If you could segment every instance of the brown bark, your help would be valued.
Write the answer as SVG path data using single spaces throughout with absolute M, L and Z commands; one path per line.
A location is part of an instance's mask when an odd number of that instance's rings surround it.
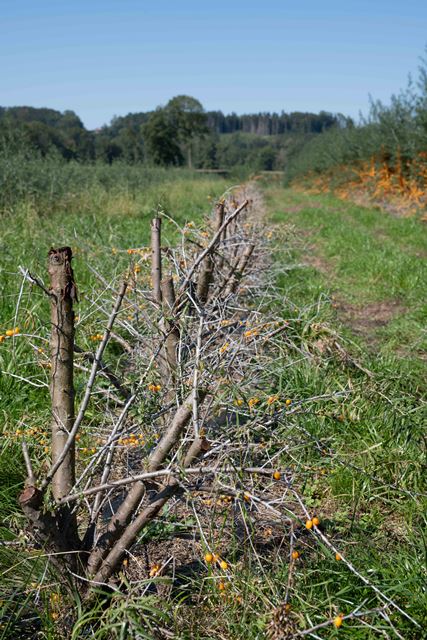
M 215 211 L 215 215 L 216 217 L 215 222 L 215 226 L 217 232 L 220 229 L 224 221 L 225 209 L 225 201 L 220 201 L 216 206 Z M 219 254 L 216 259 L 218 269 L 221 270 L 224 261 L 222 256 L 223 255 Z M 220 244 L 224 242 L 225 238 L 225 229 L 224 231 L 224 235 L 221 237 L 219 239 Z
M 173 379 L 175 378 L 177 366 L 177 350 L 180 338 L 180 332 L 172 316 L 173 310 L 175 303 L 175 291 L 172 277 L 170 276 L 161 281 L 161 289 L 163 302 L 164 324 L 164 329 L 167 337 L 165 344 L 166 359 L 169 371 Z
M 197 284 L 197 297 L 199 302 L 203 304 L 207 301 L 209 294 L 209 288 L 211 283 L 213 279 L 214 263 L 211 254 L 208 254 L 205 258 L 200 273 Z
M 19 503 L 23 512 L 31 526 L 32 533 L 39 544 L 43 547 L 45 551 L 51 554 L 51 560 L 57 569 L 68 578 L 68 570 L 75 572 L 78 566 L 79 557 L 77 553 L 66 553 L 74 549 L 70 546 L 70 536 L 64 529 L 63 506 L 53 515 L 49 512 L 43 510 L 43 492 L 34 486 L 26 486 L 19 496 Z
M 160 283 L 162 278 L 161 267 L 161 218 L 153 218 L 151 224 L 151 244 L 152 266 L 151 274 L 152 276 L 152 283 L 154 298 L 160 305 L 161 302 L 161 292 Z
M 237 262 L 235 268 L 232 268 L 231 278 L 229 277 L 225 291 L 225 297 L 235 292 L 239 283 L 241 279 L 255 247 L 255 244 L 249 244 L 245 249 L 243 253 Z
M 216 214 L 216 222 L 215 224 L 217 232 L 221 227 L 223 223 L 224 219 L 225 203 L 224 201 L 220 201 L 216 206 L 215 212 Z
M 74 396 L 73 373 L 74 335 L 74 318 L 73 303 L 77 298 L 73 272 L 71 265 L 72 251 L 68 246 L 56 249 L 50 249 L 48 256 L 48 269 L 50 278 L 51 322 L 51 338 L 50 342 L 51 358 L 51 383 L 50 390 L 52 411 L 51 432 L 52 466 L 58 461 L 62 454 L 74 422 Z M 73 487 L 75 479 L 75 448 L 73 444 L 52 478 L 52 487 L 53 497 L 58 500 L 67 495 Z M 64 524 L 71 539 L 76 536 L 76 524 L 75 517 L 69 513 L 63 512 Z

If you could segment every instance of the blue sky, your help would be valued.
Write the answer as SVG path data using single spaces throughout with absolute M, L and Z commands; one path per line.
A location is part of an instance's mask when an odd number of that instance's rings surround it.
M 197 0 L 15 0 L 0 0 L 0 106 L 24 105 L 47 106 L 61 110 L 74 109 L 89 129 L 100 126 L 116 115 L 152 109 L 178 94 L 189 94 L 199 99 L 206 108 L 240 113 L 260 111 L 325 110 L 358 116 L 359 110 L 368 111 L 368 94 L 385 101 L 406 84 L 408 73 L 416 74 L 420 56 L 424 55 L 427 42 L 427 0 L 256 0 Z

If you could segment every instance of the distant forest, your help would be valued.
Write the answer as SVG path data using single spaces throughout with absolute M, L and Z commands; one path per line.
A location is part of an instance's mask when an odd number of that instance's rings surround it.
M 315 113 L 296 112 L 266 113 L 239 115 L 234 113 L 226 115 L 219 111 L 205 111 L 199 101 L 189 96 L 177 96 L 169 101 L 167 105 L 150 112 L 130 113 L 126 116 L 114 117 L 111 123 L 93 131 L 87 130 L 76 113 L 70 110 L 62 112 L 50 108 L 18 107 L 0 107 L 0 147 L 10 153 L 16 151 L 43 156 L 54 154 L 61 156 L 66 160 L 115 162 L 144 163 L 151 165 L 176 166 L 184 165 L 202 169 L 226 169 L 243 166 L 256 170 L 281 170 L 285 168 L 287 158 L 309 141 L 323 132 L 333 128 L 340 129 L 354 126 L 350 118 L 325 112 Z

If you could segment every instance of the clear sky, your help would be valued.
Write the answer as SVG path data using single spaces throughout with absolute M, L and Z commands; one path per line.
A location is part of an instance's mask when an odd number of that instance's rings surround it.
M 100 126 L 116 115 L 153 109 L 175 95 L 184 93 L 198 98 L 205 108 L 246 113 L 261 111 L 325 110 L 357 116 L 360 110 L 367 112 L 369 94 L 384 101 L 406 84 L 408 73 L 416 74 L 420 56 L 424 55 L 427 42 L 427 0 L 158 0 L 0 0 L 0 106 L 26 105 L 75 110 L 89 129 Z

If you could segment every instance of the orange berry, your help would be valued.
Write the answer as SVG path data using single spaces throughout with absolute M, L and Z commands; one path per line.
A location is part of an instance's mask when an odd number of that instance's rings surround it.
M 335 617 L 333 621 L 334 626 L 337 628 L 341 627 L 341 626 L 343 622 L 343 617 L 340 615 L 339 615 Z
M 206 563 L 211 563 L 213 560 L 213 554 L 211 553 L 206 553 L 204 557 Z
M 316 516 L 312 518 L 313 525 L 318 526 L 320 523 L 320 521 L 318 517 Z
M 313 525 L 313 520 L 310 519 L 306 521 L 305 526 L 308 530 L 312 529 Z
M 157 576 L 161 568 L 159 564 L 156 564 L 151 567 L 149 574 L 150 577 L 154 577 Z
M 220 566 L 225 572 L 228 568 L 228 563 L 226 561 L 222 560 L 220 563 Z
M 297 559 L 298 559 L 300 555 L 298 551 L 296 550 L 295 549 L 292 553 L 292 559 L 296 560 Z
M 221 581 L 220 583 L 219 581 L 218 588 L 220 591 L 224 591 L 226 587 L 226 584 L 225 583 Z
M 279 480 L 281 479 L 281 475 L 280 471 L 275 471 L 273 474 L 274 481 L 275 480 Z
M 342 560 L 342 556 L 338 553 L 335 554 L 335 559 L 338 561 Z

